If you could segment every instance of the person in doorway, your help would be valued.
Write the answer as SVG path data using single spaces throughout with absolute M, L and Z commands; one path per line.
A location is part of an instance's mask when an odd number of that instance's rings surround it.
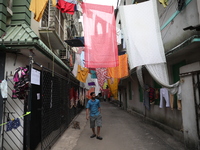
M 91 92 L 90 94 L 91 98 L 87 103 L 86 108 L 86 119 L 88 120 L 90 117 L 90 128 L 91 128 L 93 133 L 90 137 L 90 138 L 94 138 L 95 137 L 100 140 L 104 139 L 100 136 L 100 129 L 102 126 L 102 119 L 100 105 L 100 101 L 97 99 L 95 99 L 95 92 Z M 97 133 L 96 135 L 95 126 L 97 126 Z

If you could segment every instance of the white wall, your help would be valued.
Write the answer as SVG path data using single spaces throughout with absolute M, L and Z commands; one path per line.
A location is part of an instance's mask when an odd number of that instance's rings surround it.
M 195 100 L 194 91 L 193 87 L 194 87 L 192 79 L 192 75 L 182 76 L 183 82 L 181 86 L 182 94 L 181 92 L 182 100 L 182 116 L 183 120 L 184 138 L 185 142 L 188 147 L 193 149 L 197 149 L 198 147 L 198 141 L 199 141 L 198 137 L 197 122 L 196 118 L 197 116 L 195 110 Z M 180 68 L 180 73 L 187 73 L 193 71 L 200 71 L 200 62 L 198 62 L 184 66 Z M 197 96 L 197 101 L 199 101 L 199 96 Z M 198 93 L 198 88 L 196 88 L 196 92 Z M 195 83 L 197 83 L 197 80 L 195 80 Z

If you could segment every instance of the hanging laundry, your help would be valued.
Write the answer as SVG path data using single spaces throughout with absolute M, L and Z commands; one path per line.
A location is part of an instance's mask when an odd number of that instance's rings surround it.
M 48 2 L 48 0 L 31 0 L 30 6 L 29 9 L 31 11 L 34 13 L 34 19 L 39 22 L 41 19 L 43 15 L 43 14 Z
M 92 79 L 95 83 L 95 95 L 99 95 L 97 94 L 101 93 L 100 87 L 98 83 L 98 80 L 96 79 Z
M 166 102 L 166 107 L 170 107 L 170 103 L 169 94 L 169 90 L 168 92 L 167 88 L 161 88 L 160 91 L 160 103 L 159 107 L 162 108 L 163 108 L 164 103 L 164 99 Z
M 151 87 L 149 87 L 149 92 L 148 90 L 149 96 L 150 104 L 154 104 L 155 102 L 155 89 Z
M 82 52 L 83 50 L 84 52 L 85 47 L 76 47 L 78 48 L 77 53 L 77 54 L 81 54 Z
M 162 7 L 167 7 L 168 3 L 168 0 L 159 0 L 159 2 L 164 6 Z
M 74 103 L 74 107 L 77 107 L 78 102 L 79 98 L 79 96 L 78 89 L 73 92 L 75 92 L 74 95 L 75 93 Z
M 107 71 L 108 73 L 107 68 L 96 68 L 96 72 L 99 85 L 102 90 L 104 83 L 105 82 L 106 82 L 108 78 L 111 78 L 107 76 Z
M 55 7 L 56 7 L 57 3 L 57 0 L 52 0 L 52 6 Z
M 68 0 L 58 0 L 57 6 L 57 10 L 58 9 L 63 13 L 67 13 L 73 15 L 75 10 L 75 4 L 73 3 L 68 2 Z
M 78 50 L 78 47 L 72 47 L 72 49 L 76 54 Z
M 121 32 L 120 28 L 117 27 L 116 29 L 117 37 L 117 45 L 120 45 L 121 43 Z
M 76 78 L 78 70 L 78 65 L 82 65 L 81 64 L 80 54 L 76 54 L 75 57 L 75 62 L 74 67 L 72 71 L 73 74 Z
M 92 80 L 91 75 L 89 72 L 85 83 L 85 87 L 86 89 L 90 89 L 92 87 L 90 86 L 95 86 L 95 82 Z
M 13 99 L 17 98 L 21 99 L 25 99 L 26 95 L 27 95 L 27 91 L 29 88 L 29 71 L 27 67 L 19 67 L 17 68 L 16 68 L 13 78 L 14 83 L 15 81 L 14 86 L 14 90 L 12 92 L 12 97 Z
M 119 79 L 115 78 L 111 78 L 113 79 L 108 79 L 108 87 L 109 87 L 112 94 L 115 100 L 118 100 L 118 87 Z
M 104 81 L 103 88 L 103 89 L 107 89 L 108 85 L 107 79 L 105 83 Z
M 89 90 L 91 88 L 88 84 L 90 81 L 91 83 L 91 76 L 89 72 L 85 83 L 84 84 L 85 89 Z
M 77 77 L 76 78 L 80 81 L 85 83 L 89 72 L 89 69 L 88 68 L 84 68 L 79 65 L 78 64 L 78 68 Z
M 71 53 L 69 59 L 70 63 L 70 67 L 73 67 L 73 59 Z
M 74 93 L 74 89 L 73 86 L 70 90 L 70 101 L 69 106 L 71 109 L 74 105 L 74 100 L 75 99 L 74 95 L 75 97 Z
M 5 79 L 1 82 L 0 87 L 2 98 L 7 98 L 7 96 L 8 90 L 6 89 L 8 89 L 7 82 Z
M 79 97 L 80 103 L 83 107 L 84 105 L 84 96 L 82 87 L 79 91 Z
M 132 5 L 120 6 L 119 5 L 119 10 L 124 37 L 127 48 L 128 59 L 129 61 L 130 69 L 132 69 L 138 66 L 152 64 L 157 64 L 166 62 L 166 60 L 164 51 L 163 42 L 161 36 L 160 28 L 159 23 L 159 19 L 157 9 L 157 4 L 155 0 L 150 0 L 144 2 Z M 131 13 L 131 18 L 130 16 Z
M 21 127 L 20 119 L 18 118 L 15 119 L 10 121 L 6 124 L 7 129 L 6 127 L 6 130 L 7 132 L 12 130 L 13 129 L 17 129 L 20 125 Z
M 119 66 L 110 68 L 108 68 L 108 76 L 114 78 L 122 78 L 128 76 L 128 65 L 127 54 L 122 55 L 118 56 L 119 58 Z
M 149 87 L 146 83 L 144 86 L 144 89 L 145 87 L 144 92 L 143 103 L 145 107 L 149 110 L 150 110 L 150 106 L 149 93 Z
M 115 67 L 119 65 L 118 58 L 118 53 L 116 37 L 116 25 L 114 15 L 114 10 L 112 6 L 99 5 L 95 4 L 82 3 L 83 15 L 84 30 L 85 46 L 85 67 L 90 68 L 98 68 Z
M 90 68 L 91 78 L 95 79 L 96 77 L 97 79 L 96 72 L 95 70 L 91 70 Z
M 80 58 L 81 60 L 81 66 L 84 67 L 85 67 L 85 59 L 84 55 L 85 57 L 85 52 L 83 51 L 82 50 Z

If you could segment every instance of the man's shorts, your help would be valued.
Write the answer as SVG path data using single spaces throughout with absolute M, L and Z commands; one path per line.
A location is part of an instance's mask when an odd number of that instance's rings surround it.
M 90 128 L 94 128 L 96 126 L 94 125 L 101 127 L 102 125 L 102 116 L 100 115 L 96 116 L 90 116 Z

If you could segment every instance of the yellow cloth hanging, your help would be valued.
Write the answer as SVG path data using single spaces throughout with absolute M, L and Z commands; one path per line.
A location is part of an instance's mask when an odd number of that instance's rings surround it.
M 31 11 L 34 13 L 34 19 L 39 22 L 42 17 L 47 4 L 48 0 L 31 0 L 30 6 L 29 9 Z
M 85 83 L 89 72 L 89 69 L 88 68 L 84 68 L 79 65 L 78 66 L 77 79 L 80 81 Z
M 103 89 L 106 89 L 108 85 L 107 80 L 105 83 L 104 81 Z
M 119 66 L 115 67 L 108 68 L 108 76 L 114 78 L 122 78 L 128 76 L 128 63 L 127 54 L 122 55 L 118 56 L 119 60 Z
M 168 3 L 168 0 L 159 0 L 160 3 L 162 3 L 163 7 L 167 7 Z
M 112 94 L 112 95 L 116 101 L 117 99 L 118 101 L 118 87 L 119 79 L 115 78 L 111 79 L 106 80 L 108 81 L 108 85 Z
M 56 7 L 57 1 L 58 0 L 52 0 L 52 6 L 55 7 Z

